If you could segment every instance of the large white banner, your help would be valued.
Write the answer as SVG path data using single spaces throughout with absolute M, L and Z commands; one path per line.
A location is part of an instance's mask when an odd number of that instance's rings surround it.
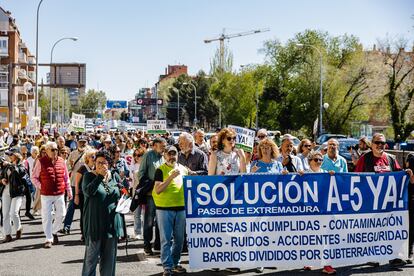
M 331 176 L 327 173 L 323 174 L 287 175 L 254 174 L 237 176 L 185 176 L 186 218 L 190 264 L 192 269 L 238 267 L 242 268 L 273 267 L 280 269 L 297 269 L 306 266 L 323 267 L 324 265 L 343 266 L 373 262 L 387 263 L 394 258 L 407 259 L 408 255 L 408 178 L 405 172 L 373 175 L 338 174 Z
M 71 123 L 69 129 L 72 130 L 80 132 L 85 132 L 85 115 L 81 114 L 72 113 Z

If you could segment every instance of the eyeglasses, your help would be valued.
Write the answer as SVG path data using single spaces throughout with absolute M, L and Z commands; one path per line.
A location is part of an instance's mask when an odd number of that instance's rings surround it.
M 323 159 L 319 158 L 315 158 L 311 160 L 314 160 L 312 161 L 319 162 L 323 162 Z
M 383 141 L 374 141 L 373 143 L 377 145 L 384 145 L 387 143 Z
M 236 137 L 235 136 L 233 137 L 226 137 L 226 140 L 229 141 L 236 141 Z
M 96 165 L 101 165 L 102 166 L 107 165 L 105 166 L 109 165 L 109 163 L 104 161 L 95 162 L 98 164 Z
M 267 136 L 263 135 L 259 135 L 258 137 L 259 139 L 263 139 Z

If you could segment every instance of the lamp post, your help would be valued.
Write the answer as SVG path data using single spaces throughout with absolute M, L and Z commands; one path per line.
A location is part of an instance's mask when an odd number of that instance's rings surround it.
M 180 119 L 179 121 L 180 115 L 179 117 L 180 109 L 180 93 L 179 89 L 178 89 L 174 87 L 167 87 L 169 88 L 176 92 L 178 96 L 177 103 L 178 104 L 177 111 L 177 129 L 179 129 L 179 123 Z
M 194 89 L 195 98 L 194 103 L 194 110 L 195 114 L 194 121 L 194 126 L 198 125 L 197 124 L 197 94 L 196 92 L 197 90 L 194 84 L 185 82 L 184 81 L 183 85 L 191 85 Z
M 320 57 L 320 99 L 319 122 L 319 135 L 321 135 L 323 131 L 322 117 L 323 109 L 323 97 L 322 82 L 323 78 L 322 71 L 322 54 L 320 50 L 316 47 L 314 45 L 308 44 L 297 43 L 296 46 L 301 47 L 310 47 L 316 50 L 318 53 Z
M 53 58 L 53 54 L 55 46 L 60 42 L 64 40 L 69 40 L 76 41 L 79 39 L 76 37 L 64 37 L 56 41 L 52 47 L 51 51 L 50 64 L 51 67 L 49 68 L 52 68 Z M 52 129 L 52 120 L 53 122 L 52 115 L 52 106 L 53 108 L 52 101 L 52 87 L 50 87 L 50 132 Z M 58 113 L 59 111 L 59 93 L 58 95 Z M 58 117 L 57 119 L 57 124 L 58 122 Z M 58 123 L 57 126 L 58 128 Z M 51 83 L 51 80 L 50 81 Z
M 36 76 L 34 77 L 36 77 L 35 82 L 36 80 L 35 89 L 35 94 L 34 92 L 35 100 L 35 116 L 38 116 L 38 96 L 39 98 L 38 91 L 38 50 L 38 33 L 39 17 L 39 13 L 40 7 L 43 1 L 44 0 L 41 0 L 38 5 L 37 9 L 36 24 L 36 73 L 35 71 Z

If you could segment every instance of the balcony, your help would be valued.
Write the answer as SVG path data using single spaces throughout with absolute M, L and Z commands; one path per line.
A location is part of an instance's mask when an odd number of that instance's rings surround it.
M 27 55 L 24 53 L 23 52 L 19 52 L 18 58 L 18 62 L 21 63 L 27 63 Z
M 37 64 L 36 63 L 36 58 L 33 56 L 29 56 L 28 59 L 28 64 L 33 65 Z

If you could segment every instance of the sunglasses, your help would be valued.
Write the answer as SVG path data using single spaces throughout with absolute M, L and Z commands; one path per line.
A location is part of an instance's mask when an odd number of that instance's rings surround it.
M 262 139 L 266 137 L 265 135 L 261 135 L 257 137 L 260 139 Z
M 311 160 L 314 160 L 312 161 L 319 162 L 323 162 L 323 159 L 319 158 L 315 158 Z
M 376 141 L 372 143 L 375 143 L 373 144 L 380 145 L 384 145 L 387 143 L 383 141 Z
M 303 145 L 303 147 L 305 147 L 309 148 L 313 145 Z
M 53 152 L 59 151 L 58 150 L 57 148 L 53 148 L 49 150 Z
M 226 137 L 226 140 L 229 141 L 236 141 L 236 137 L 235 136 L 233 137 Z
M 170 152 L 168 152 L 168 155 L 171 156 L 175 156 L 178 154 L 174 151 Z
M 121 153 L 121 151 L 114 151 L 117 153 Z

